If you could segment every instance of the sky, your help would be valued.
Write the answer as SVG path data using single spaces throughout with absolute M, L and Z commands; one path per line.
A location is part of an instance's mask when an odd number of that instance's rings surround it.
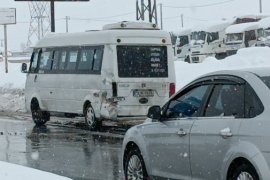
M 181 15 L 183 13 L 184 27 L 191 27 L 198 24 L 222 19 L 229 19 L 235 16 L 243 14 L 255 14 L 259 13 L 259 0 L 157 0 L 157 14 L 159 20 L 160 6 L 161 3 L 163 7 L 163 30 L 176 31 L 181 29 Z M 136 21 L 136 0 L 91 0 L 88 2 L 55 2 L 56 32 L 62 33 L 66 31 L 66 24 L 65 17 L 69 16 L 68 26 L 69 32 L 82 32 L 88 30 L 94 30 L 101 29 L 104 24 L 112 23 L 126 20 L 127 21 Z M 23 45 L 27 43 L 30 23 L 29 2 L 20 2 L 12 0 L 0 0 L 0 8 L 16 8 L 17 21 L 17 25 L 8 25 L 8 49 L 11 51 L 15 50 L 19 51 Z M 264 14 L 270 14 L 270 0 L 262 0 L 262 10 Z M 3 44 L 1 41 L 4 39 L 3 26 L 0 25 L 0 49 Z M 32 41 L 34 45 L 36 41 L 34 37 Z

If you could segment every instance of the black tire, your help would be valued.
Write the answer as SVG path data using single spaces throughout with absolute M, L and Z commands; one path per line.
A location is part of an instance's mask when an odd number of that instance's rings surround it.
M 31 104 L 31 106 L 32 118 L 34 122 L 37 126 L 41 126 L 45 124 L 46 122 L 50 120 L 50 113 L 46 111 L 42 111 L 40 108 L 39 104 L 37 100 L 33 100 Z
M 134 179 L 133 177 L 135 176 L 135 179 L 140 180 L 148 180 L 148 175 L 146 170 L 144 161 L 140 151 L 138 148 L 137 148 L 130 150 L 127 154 L 126 159 L 125 157 L 124 168 L 125 180 L 130 180 Z M 134 166 L 134 162 L 136 164 L 139 160 L 140 166 L 132 168 L 131 169 L 132 163 Z M 133 160 L 133 164 L 132 162 Z M 135 161 L 136 159 L 136 162 Z
M 232 178 L 229 179 L 233 180 L 237 180 L 239 178 L 241 180 L 240 177 L 243 176 L 250 177 L 250 179 L 255 180 L 259 180 L 259 177 L 254 167 L 251 165 L 247 163 L 246 163 L 244 164 L 243 164 L 238 167 L 237 167 L 233 173 Z
M 190 57 L 188 56 L 187 56 L 184 61 L 188 63 L 191 63 Z
M 94 110 L 90 103 L 86 105 L 84 111 L 85 123 L 88 129 L 92 131 L 96 131 L 96 130 L 100 129 L 101 125 L 102 127 L 102 122 L 96 118 Z

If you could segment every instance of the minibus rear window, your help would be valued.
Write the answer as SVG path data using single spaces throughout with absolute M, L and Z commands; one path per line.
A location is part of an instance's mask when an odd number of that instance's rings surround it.
M 124 45 L 121 45 L 117 46 L 118 68 L 118 73 L 119 77 L 128 77 L 130 78 L 135 77 L 133 78 L 140 77 L 168 77 L 168 66 L 167 47 L 165 46 L 138 46 Z

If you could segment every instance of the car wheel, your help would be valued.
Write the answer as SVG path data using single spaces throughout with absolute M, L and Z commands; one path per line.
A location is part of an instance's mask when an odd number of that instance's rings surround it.
M 259 178 L 257 173 L 255 169 L 252 165 L 247 164 L 244 164 L 240 165 L 240 166 L 236 168 L 232 176 L 232 180 L 259 180 Z
M 136 149 L 131 150 L 127 155 L 125 163 L 124 174 L 125 172 L 125 179 L 128 180 L 147 180 L 148 178 L 147 172 L 145 166 L 143 158 L 140 151 L 136 147 Z
M 34 122 L 37 126 L 41 126 L 45 124 L 46 122 L 50 120 L 50 113 L 46 111 L 42 111 L 40 108 L 39 104 L 37 100 L 34 100 L 31 104 L 31 106 L 32 118 Z
M 101 121 L 97 120 L 93 107 L 92 108 L 91 104 L 87 104 L 89 105 L 86 105 L 85 110 L 85 123 L 88 129 L 93 130 L 98 130 L 96 129 L 100 128 L 101 124 Z

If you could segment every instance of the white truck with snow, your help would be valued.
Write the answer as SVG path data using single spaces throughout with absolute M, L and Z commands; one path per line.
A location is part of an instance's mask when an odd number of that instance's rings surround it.
M 270 17 L 262 19 L 258 22 L 259 24 L 258 35 L 258 39 L 255 45 L 256 46 L 266 46 L 270 47 Z
M 158 29 L 155 24 L 148 23 L 128 22 L 121 22 L 115 24 L 105 25 L 101 31 L 91 31 L 79 33 L 73 33 L 51 34 L 39 41 L 34 48 L 32 56 L 29 71 L 25 63 L 22 66 L 22 71 L 27 73 L 27 77 L 25 91 L 26 104 L 27 110 L 32 112 L 32 118 L 37 125 L 41 125 L 45 123 L 49 120 L 51 112 L 59 112 L 73 115 L 84 116 L 86 125 L 91 129 L 96 129 L 100 124 L 102 119 L 118 120 L 122 117 L 138 117 L 145 118 L 150 106 L 157 105 L 161 105 L 168 100 L 169 97 L 175 93 L 175 78 L 172 47 L 170 33 Z
M 180 60 L 187 62 L 190 62 L 190 55 L 191 55 L 190 51 L 191 45 L 190 47 L 191 35 L 191 29 L 185 28 L 187 29 L 182 29 L 179 31 L 174 33 L 176 36 L 177 37 L 175 45 L 175 55 L 179 61 Z
M 225 36 L 225 30 L 230 24 L 231 23 L 226 21 L 222 21 L 220 22 L 216 22 L 206 23 L 192 28 L 191 39 L 191 62 L 193 63 L 197 63 L 201 62 L 207 57 L 212 56 L 217 58 L 218 59 L 224 58 L 226 55 Z
M 251 22 L 247 23 L 236 24 L 229 26 L 226 30 L 226 44 L 227 48 L 226 53 L 227 51 L 227 56 L 231 55 L 236 54 L 236 53 L 238 49 L 247 47 L 254 46 L 257 41 L 258 35 L 259 23 L 257 22 Z

